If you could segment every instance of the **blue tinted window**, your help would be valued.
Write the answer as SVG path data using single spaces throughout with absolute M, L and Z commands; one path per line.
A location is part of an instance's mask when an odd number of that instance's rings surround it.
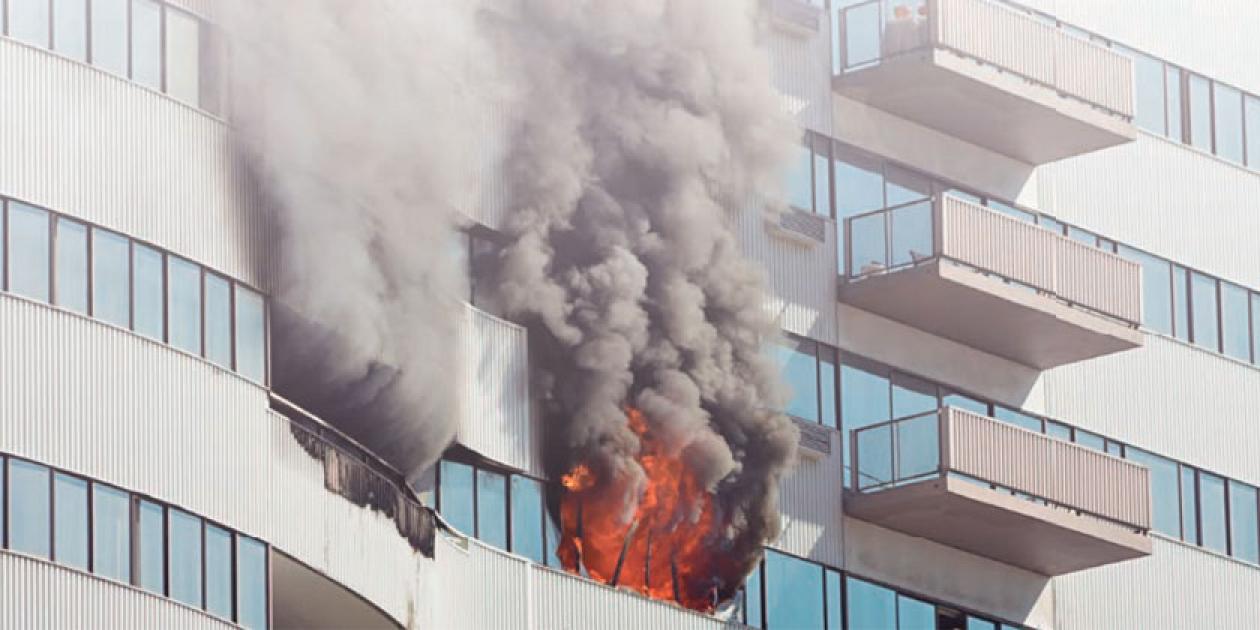
M 1172 319 L 1173 315 L 1171 267 L 1170 262 L 1135 249 L 1120 245 L 1119 254 L 1142 265 L 1142 274 L 1143 324 L 1149 329 L 1166 334 L 1172 334 L 1173 330 Z
M 851 577 L 847 579 L 848 630 L 886 630 L 897 627 L 896 620 L 896 595 L 892 590 Z
M 86 0 L 53 0 L 54 36 L 53 47 L 61 54 L 80 61 L 86 61 L 87 43 L 87 27 Z
M 13 550 L 44 558 L 49 558 L 51 540 L 50 473 L 47 467 L 19 460 L 9 459 L 9 546 Z
M 755 628 L 763 628 L 763 620 L 762 591 L 761 584 L 762 570 L 760 564 L 745 580 L 745 624 Z
M 121 76 L 128 76 L 128 48 L 127 44 L 128 16 L 128 0 L 91 0 L 91 47 L 93 64 Z
M 831 141 L 820 137 L 815 137 L 815 151 L 813 157 L 814 172 L 813 176 L 814 186 L 814 210 L 817 215 L 831 216 L 831 205 L 830 180 L 832 167 L 827 148 Z
M 1027 223 L 1036 223 L 1036 215 L 1032 213 L 998 201 L 989 199 L 987 205 L 990 209 Z
M 1252 348 L 1252 363 L 1260 362 L 1260 294 L 1252 293 L 1250 298 L 1251 308 Z
M 809 211 L 813 209 L 812 155 L 808 147 L 797 145 L 794 150 L 786 185 L 789 205 L 799 209 Z
M 1054 233 L 1061 235 L 1065 235 L 1065 229 L 1063 224 L 1052 218 L 1040 214 L 1037 219 L 1038 225 Z
M 837 414 L 838 410 L 837 391 L 837 351 L 833 348 L 827 346 L 819 345 L 819 374 L 822 424 L 834 428 L 838 427 Z
M 7 500 L 6 491 L 7 485 L 6 481 L 7 471 L 7 460 L 0 456 L 0 542 L 4 539 L 6 524 L 5 513 L 7 509 Z
M 892 207 L 927 199 L 931 195 L 932 189 L 931 181 L 926 177 L 917 173 L 889 164 L 886 168 L 886 203 L 888 207 Z
M 812 342 L 787 340 L 788 346 L 776 346 L 783 380 L 788 387 L 791 395 L 784 412 L 799 418 L 812 422 L 820 422 L 819 410 L 817 362 L 814 354 L 816 345 Z
M 1197 272 L 1191 272 L 1191 302 L 1192 308 L 1193 342 L 1197 345 L 1213 350 L 1218 350 L 1220 341 L 1218 321 L 1217 302 L 1217 281 L 1213 278 Z
M 1189 288 L 1186 269 L 1173 264 L 1173 306 L 1175 335 L 1180 339 L 1187 340 L 1191 338 L 1189 326 L 1190 306 Z
M 875 364 L 853 357 L 844 357 L 841 369 L 841 408 L 843 455 L 847 460 L 850 456 L 850 434 L 852 430 L 886 421 L 891 419 L 890 383 L 887 370 Z M 848 484 L 849 467 L 845 467 L 845 483 Z
M 93 510 L 93 571 L 100 575 L 123 582 L 131 582 L 130 557 L 130 499 L 127 493 L 117 489 L 99 484 L 93 484 L 92 490 Z
M 844 36 L 841 45 L 841 71 L 855 68 L 878 61 L 881 55 L 881 15 L 879 3 L 872 2 L 847 8 L 839 12 L 837 18 Z
M 62 473 L 54 473 L 54 523 L 55 527 L 54 548 L 54 559 L 60 563 L 86 570 L 88 566 L 88 481 Z
M 933 383 L 902 373 L 893 373 L 891 381 L 892 385 L 892 418 L 904 418 L 936 410 L 938 405 L 937 388 Z
M 265 545 L 259 541 L 243 536 L 237 536 L 237 582 L 238 622 L 241 626 L 254 630 L 262 630 L 268 628 L 268 597 L 267 550 Z
M 153 0 L 131 0 L 131 61 L 132 77 L 135 81 L 154 89 L 162 89 L 162 44 L 161 5 Z
M 1243 288 L 1227 282 L 1220 282 L 1221 302 L 1222 340 L 1224 354 L 1245 361 L 1250 359 L 1251 342 L 1250 335 L 1249 296 L 1247 291 Z
M 1167 136 L 1178 141 L 1183 141 L 1182 102 L 1182 74 L 1179 68 L 1167 65 L 1166 74 L 1166 84 L 1167 96 L 1166 100 L 1168 129 Z
M 1097 247 L 1098 243 L 1098 237 L 1091 232 L 1074 226 L 1067 226 L 1067 236 L 1071 239 L 1092 247 Z
M 780 628 L 820 628 L 824 626 L 822 569 L 819 565 L 767 550 L 765 558 L 765 612 L 767 629 L 774 630 Z
M 1067 442 L 1072 442 L 1072 429 L 1066 425 L 1048 420 L 1045 423 L 1045 433 L 1051 437 Z
M 175 347 L 201 356 L 201 270 L 197 265 L 174 256 L 167 256 L 169 285 L 168 308 L 170 343 Z
M 1195 470 L 1185 466 L 1180 466 L 1181 480 L 1181 514 L 1182 524 L 1181 539 L 1197 544 L 1199 542 L 1197 505 L 1198 487 Z
M 115 325 L 130 328 L 130 283 L 129 268 L 130 250 L 128 240 L 123 236 L 93 228 L 92 233 L 93 316 Z
M 55 284 L 55 301 L 58 305 L 85 315 L 88 310 L 88 292 L 87 227 L 82 224 L 59 217 L 56 222 L 55 247 L 55 267 L 56 271 Z
M 931 201 L 925 200 L 918 203 L 890 210 L 889 225 L 891 243 L 890 262 L 891 266 L 898 267 L 915 264 L 931 259 L 934 255 L 933 213 Z
M 1226 553 L 1228 548 L 1227 535 L 1226 500 L 1225 480 L 1217 475 L 1200 472 L 1200 486 L 1201 537 L 1203 546 L 1221 553 Z
M 506 480 L 504 475 L 484 470 L 477 470 L 477 535 L 479 539 L 498 548 L 507 549 L 507 503 Z
M 204 278 L 205 284 L 205 357 L 218 365 L 230 368 L 232 364 L 231 295 L 231 286 L 227 280 L 213 273 L 207 273 Z
M 165 514 L 162 506 L 142 499 L 139 503 L 139 532 L 138 536 L 139 568 L 138 582 L 141 587 L 154 593 L 165 594 L 164 570 L 165 566 Z
M 1206 151 L 1212 151 L 1212 133 L 1210 84 L 1209 80 L 1201 76 L 1189 74 L 1188 86 L 1189 90 L 1188 104 L 1189 108 L 1189 140 L 1192 145 Z
M 266 374 L 266 329 L 264 300 L 261 295 L 238 284 L 236 288 L 235 300 L 236 318 L 236 357 L 237 371 L 248 379 L 261 384 L 265 382 Z
M 834 166 L 837 214 L 840 219 L 879 209 L 884 207 L 884 182 L 881 162 L 877 159 L 847 148 L 837 148 Z
M 1243 560 L 1254 563 L 1260 563 L 1260 531 L 1257 516 L 1257 491 L 1255 487 L 1230 480 L 1229 484 L 1231 551 L 1234 556 Z
M 1077 429 L 1075 432 L 1075 442 L 1080 445 L 1097 451 L 1104 452 L 1106 448 L 1105 439 L 1101 436 Z
M 1215 139 L 1215 151 L 1219 156 L 1239 164 L 1243 163 L 1243 105 L 1241 92 L 1234 88 L 1217 83 L 1213 87 L 1214 93 L 1213 100 L 1215 111 L 1214 125 Z
M 182 602 L 198 608 L 202 607 L 202 523 L 200 518 L 176 509 L 168 509 L 169 548 L 168 571 L 170 582 L 170 597 Z
M 1244 108 L 1246 145 L 1245 149 L 1247 165 L 1253 168 L 1260 167 L 1260 98 L 1250 95 L 1244 95 Z
M 563 567 L 556 553 L 559 546 L 560 537 L 560 531 L 550 512 L 544 511 L 546 521 L 545 526 L 546 539 L 545 542 L 545 549 L 546 553 L 545 557 L 547 566 L 552 567 Z
M 440 463 L 439 484 L 439 502 L 440 512 L 444 520 L 461 533 L 471 535 L 475 533 L 473 484 L 473 467 L 463 464 L 444 460 Z
M 1163 62 L 1140 53 L 1127 51 L 1133 57 L 1136 76 L 1135 89 L 1135 102 L 1134 123 L 1145 130 L 1160 134 L 1165 134 L 1164 67 Z
M 205 572 L 206 610 L 212 614 L 224 619 L 232 619 L 232 561 L 233 548 L 232 533 L 207 522 L 205 530 Z
M 132 249 L 133 258 L 134 292 L 133 298 L 134 330 L 138 333 L 157 340 L 164 340 L 163 304 L 164 300 L 163 254 L 155 249 L 136 243 Z
M 839 572 L 827 568 L 825 575 L 827 630 L 843 630 L 842 578 Z
M 989 407 L 987 403 L 973 397 L 955 392 L 946 394 L 942 398 L 942 405 L 963 409 L 986 417 L 989 413 Z
M 1002 421 L 1024 428 L 1037 433 L 1043 433 L 1043 428 L 1041 419 L 1027 414 L 1004 407 L 995 405 L 995 418 Z
M 42 301 L 49 302 L 51 260 L 50 253 L 50 217 L 47 211 L 14 201 L 9 201 L 9 290 L 14 293 Z
M 8 18 L 8 36 L 44 48 L 49 48 L 50 17 L 48 0 L 7 0 L 9 13 Z
M 168 6 L 166 13 L 166 89 L 169 94 L 189 104 L 198 105 L 200 98 L 200 72 L 201 28 L 200 21 L 192 15 L 174 9 Z
M 997 624 L 993 622 L 972 616 L 968 616 L 966 630 L 997 630 Z
M 897 595 L 898 623 L 897 630 L 937 630 L 935 605 L 902 595 Z
M 1127 458 L 1148 467 L 1150 471 L 1153 519 L 1153 529 L 1163 534 L 1175 537 L 1180 536 L 1180 514 L 1178 472 L 1178 467 L 1175 462 L 1129 446 L 1126 450 Z
M 541 482 L 514 474 L 511 478 L 510 498 L 511 502 L 511 551 L 540 564 L 544 562 L 543 518 L 544 502 Z

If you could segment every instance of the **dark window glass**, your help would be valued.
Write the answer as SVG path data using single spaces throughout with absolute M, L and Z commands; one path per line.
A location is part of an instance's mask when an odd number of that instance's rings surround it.
M 1189 140 L 1192 145 L 1206 151 L 1212 151 L 1212 133 L 1210 84 L 1209 80 L 1201 76 L 1189 74 L 1189 87 L 1188 100 L 1190 125 L 1189 130 Z
M 1223 350 L 1226 355 L 1245 361 L 1250 360 L 1250 333 L 1249 298 L 1248 293 L 1244 288 L 1222 281 L 1220 285 L 1221 296 L 1222 342 Z
M 1167 109 L 1168 137 L 1178 141 L 1183 141 L 1182 99 L 1182 74 L 1180 69 L 1172 66 L 1167 66 L 1166 73 L 1166 86 L 1167 94 L 1166 103 Z
M 176 509 L 168 509 L 169 546 L 168 571 L 170 579 L 170 597 L 199 609 L 202 605 L 202 522 L 200 518 Z
M 1191 272 L 1193 341 L 1196 345 L 1216 351 L 1220 346 L 1217 301 L 1217 283 L 1216 279 L 1197 272 Z
M 161 505 L 142 499 L 139 503 L 139 532 L 137 541 L 139 556 L 139 586 L 154 593 L 165 594 L 165 518 L 164 509 Z
M 825 599 L 827 618 L 826 630 L 843 630 L 842 578 L 840 573 L 826 568 L 825 573 Z
M 1190 340 L 1189 318 L 1190 310 L 1189 290 L 1186 269 L 1174 264 L 1172 268 L 1173 282 L 1173 300 L 1174 326 L 1175 336 L 1184 340 Z
M 824 625 L 823 578 L 822 568 L 818 565 L 768 550 L 765 557 L 765 602 L 766 624 L 768 629 L 783 628 L 820 628 Z
M 1024 428 L 1037 433 L 1043 433 L 1043 428 L 1041 419 L 1024 413 L 1000 406 L 995 406 L 995 417 L 999 420 Z
M 55 302 L 63 307 L 85 315 L 88 311 L 88 294 L 87 227 L 82 224 L 59 217 L 56 222 L 55 249 L 55 267 L 56 271 L 55 284 Z
M 1070 427 L 1053 421 L 1047 420 L 1045 423 L 1045 430 L 1046 434 L 1053 438 L 1068 442 L 1072 442 L 1072 431 Z
M 848 630 L 887 630 L 896 627 L 896 595 L 892 590 L 850 577 L 846 581 L 847 590 Z
M 936 385 L 928 381 L 902 373 L 894 372 L 891 379 L 892 389 L 892 418 L 904 418 L 917 415 L 937 409 L 938 401 Z
M 1240 164 L 1244 162 L 1243 149 L 1243 108 L 1241 91 L 1216 82 L 1213 86 L 1214 93 L 1213 100 L 1215 112 L 1214 125 L 1216 154 L 1226 159 Z
M 1136 75 L 1134 123 L 1143 129 L 1158 134 L 1165 134 L 1164 67 L 1162 62 L 1146 55 L 1132 51 L 1124 51 L 1133 57 Z
M 440 512 L 444 520 L 458 531 L 470 535 L 475 534 L 473 480 L 473 469 L 470 465 L 444 460 L 440 462 L 439 484 L 439 502 Z
M 1106 450 L 1106 440 L 1101 436 L 1078 429 L 1075 432 L 1075 442 L 1080 445 L 1101 452 Z
M 53 553 L 56 562 L 86 570 L 89 564 L 88 547 L 88 484 L 86 480 L 62 473 L 54 473 L 54 517 L 55 533 Z
M 1228 548 L 1227 535 L 1226 500 L 1225 480 L 1218 476 L 1207 473 L 1201 472 L 1199 480 L 1201 517 L 1201 536 L 1203 546 L 1221 553 L 1227 553 Z
M 127 493 L 117 489 L 99 484 L 92 485 L 93 510 L 93 570 L 97 574 L 126 583 L 131 582 L 130 559 L 130 499 Z
M 814 183 L 814 210 L 817 215 L 831 216 L 831 197 L 830 193 L 831 181 L 831 166 L 828 148 L 830 141 L 820 137 L 815 137 L 813 161 L 814 169 L 813 179 Z
M 50 273 L 51 265 L 50 248 L 50 216 L 47 211 L 14 201 L 9 201 L 9 290 L 19 295 L 46 302 L 50 301 Z
M 841 368 L 841 408 L 843 455 L 847 460 L 850 456 L 850 433 L 855 429 L 891 420 L 890 393 L 890 383 L 887 369 L 859 358 L 845 356 Z M 845 466 L 845 484 L 849 483 L 849 467 Z
M 128 76 L 128 50 L 127 46 L 128 14 L 128 0 L 91 0 L 91 38 L 92 64 L 122 76 Z
M 49 558 L 51 541 L 50 473 L 46 466 L 9 458 L 9 505 L 9 547 L 13 550 L 43 558 Z
M 200 74 L 201 25 L 199 20 L 193 16 L 168 6 L 166 12 L 166 91 L 176 98 L 193 105 L 199 105 Z
M 1244 95 L 1244 110 L 1246 145 L 1245 149 L 1247 165 L 1253 168 L 1260 167 L 1260 98 L 1250 95 Z
M 131 0 L 131 57 L 132 79 L 153 89 L 161 89 L 162 47 L 161 5 L 153 0 Z
M 793 416 L 811 422 L 820 422 L 817 362 L 815 355 L 816 344 L 805 340 L 795 341 L 790 339 L 786 341 L 789 345 L 776 347 L 781 368 L 782 379 L 789 389 L 791 394 L 784 411 Z
M 745 580 L 745 624 L 755 628 L 763 628 L 762 590 L 761 586 L 762 568 L 760 564 Z
M 205 355 L 207 359 L 221 366 L 230 368 L 232 364 L 231 297 L 231 286 L 229 281 L 213 273 L 206 273 L 204 279 L 205 285 Z
M 238 372 L 247 378 L 257 383 L 264 384 L 266 376 L 266 329 L 264 301 L 262 295 L 237 284 L 235 298 L 236 322 L 236 367 Z
M 899 594 L 896 599 L 898 619 L 897 630 L 936 630 L 936 611 L 934 605 Z
M 1153 525 L 1154 530 L 1169 536 L 1178 537 L 1180 533 L 1180 514 L 1178 474 L 1178 465 L 1172 461 L 1132 447 L 1125 448 L 1127 458 L 1149 468 L 1150 472 L 1152 499 Z
M 1181 539 L 1198 545 L 1199 539 L 1197 513 L 1197 505 L 1198 487 L 1195 470 L 1185 466 L 1180 466 L 1181 482 L 1181 512 L 1182 526 Z
M 201 324 L 201 270 L 197 265 L 174 256 L 167 256 L 169 289 L 168 298 L 170 342 L 174 347 L 200 356 L 202 343 Z
M 511 502 L 511 551 L 540 564 L 544 562 L 543 516 L 544 505 L 542 485 L 538 481 L 518 475 L 512 475 L 510 492 Z
M 232 619 L 232 558 L 233 548 L 232 533 L 208 523 L 205 528 L 205 572 L 206 610 L 212 614 L 224 619 Z
M 478 469 L 476 473 L 477 483 L 477 535 L 480 540 L 499 548 L 506 549 L 508 545 L 507 534 L 507 500 L 506 479 L 504 475 Z
M 1237 558 L 1254 563 L 1260 563 L 1260 524 L 1257 519 L 1257 491 L 1255 487 L 1230 480 L 1229 484 L 1231 552 Z
M 813 167 L 811 150 L 807 147 L 799 144 L 794 149 L 786 184 L 787 198 L 790 205 L 795 208 L 807 211 L 812 211 L 813 188 L 812 175 Z
M 94 228 L 92 228 L 92 240 L 93 316 L 120 327 L 130 327 L 130 307 L 129 242 L 124 236 Z
M 9 13 L 8 18 L 8 36 L 44 48 L 49 48 L 50 17 L 48 0 L 7 0 Z
M 86 0 L 53 0 L 54 33 L 54 47 L 59 53 L 80 61 L 85 61 L 87 52 L 87 25 Z
M 1166 334 L 1173 334 L 1173 310 L 1171 266 L 1168 261 L 1129 247 L 1121 245 L 1118 250 L 1120 255 L 1140 264 L 1142 269 L 1143 288 L 1142 292 L 1143 306 L 1143 324 L 1149 329 Z
M 821 400 L 821 410 L 822 424 L 829 427 L 838 428 L 837 416 L 838 407 L 837 394 L 837 358 L 838 352 L 833 348 L 827 346 L 819 345 L 819 376 Z
M 165 297 L 164 283 L 163 255 L 158 250 L 136 243 L 132 246 L 134 283 L 133 307 L 134 319 L 134 330 L 138 333 L 157 340 L 164 340 L 163 302 Z
M 265 630 L 268 626 L 268 596 L 267 547 L 259 541 L 243 536 L 237 536 L 237 584 L 238 622 L 241 626 L 254 630 Z

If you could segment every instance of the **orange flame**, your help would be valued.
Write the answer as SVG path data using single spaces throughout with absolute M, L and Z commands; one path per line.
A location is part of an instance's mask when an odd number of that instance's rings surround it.
M 577 574 L 583 566 L 589 576 L 601 582 L 631 589 L 657 599 L 673 601 L 692 609 L 711 613 L 720 601 L 732 596 L 742 576 L 736 564 L 721 553 L 723 524 L 716 515 L 714 496 L 703 487 L 679 455 L 670 455 L 652 435 L 644 414 L 630 407 L 627 411 L 629 427 L 640 436 L 641 450 L 637 460 L 646 475 L 646 484 L 637 495 L 628 488 L 628 481 L 614 478 L 600 479 L 586 463 L 579 463 L 560 479 L 565 490 L 560 507 L 562 538 L 557 554 L 566 570 Z M 626 498 L 629 493 L 634 510 L 627 518 Z

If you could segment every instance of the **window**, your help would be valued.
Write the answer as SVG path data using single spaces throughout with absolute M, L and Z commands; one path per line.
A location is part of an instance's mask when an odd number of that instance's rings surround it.
M 842 268 L 846 259 L 845 219 L 884 207 L 884 184 L 882 172 L 882 164 L 879 160 L 848 148 L 837 145 L 834 163 L 835 201 L 838 228 L 837 249 Z
M 936 620 L 936 606 L 913 598 L 898 594 L 896 598 L 898 623 L 896 627 L 900 630 L 933 630 L 937 627 Z
M 131 71 L 132 79 L 141 84 L 157 90 L 162 90 L 162 6 L 154 0 L 131 0 Z
M 9 497 L 8 513 L 9 521 L 9 547 L 13 550 L 47 559 L 50 555 L 51 538 L 50 473 L 48 467 L 20 460 L 9 459 Z
M 1260 293 L 1252 293 L 1250 297 L 1251 311 L 1252 351 L 1252 363 L 1260 363 Z
M 1257 491 L 1255 487 L 1233 481 L 1229 481 L 1229 512 L 1230 518 L 1231 552 L 1234 557 L 1253 563 L 1260 563 L 1260 523 L 1257 519 Z
M 767 549 L 765 553 L 765 611 L 766 627 L 770 630 L 781 628 L 820 628 L 824 626 L 823 573 L 821 566 Z
M 763 594 L 761 585 L 762 579 L 762 567 L 760 563 L 746 579 L 744 588 L 745 598 L 745 607 L 744 616 L 746 625 L 756 628 L 764 628 L 762 600 Z
M 930 198 L 932 191 L 932 184 L 928 178 L 912 171 L 890 164 L 886 168 L 885 190 L 887 207 L 892 207 L 924 200 Z
M 1075 429 L 1075 442 L 1080 445 L 1090 449 L 1102 452 L 1106 452 L 1106 440 L 1101 436 L 1078 429 Z
M 853 430 L 891 420 L 889 371 L 875 363 L 854 357 L 845 356 L 841 368 L 841 407 L 843 455 L 847 461 L 850 456 L 850 434 Z M 850 467 L 845 466 L 845 482 L 847 486 Z
M 1047 420 L 1045 423 L 1045 433 L 1049 436 L 1056 439 L 1067 442 L 1072 442 L 1072 428 L 1057 422 Z
M 502 549 L 508 549 L 507 528 L 507 487 L 505 475 L 479 469 L 476 472 L 477 486 L 477 512 L 477 526 L 476 535 L 482 541 Z
M 44 48 L 49 48 L 50 17 L 48 0 L 7 0 L 9 13 L 8 35 L 16 39 Z
M 139 529 L 137 541 L 139 556 L 138 570 L 139 568 L 138 586 L 157 594 L 165 594 L 165 515 L 163 506 L 146 500 L 139 500 Z
M 1193 342 L 1197 345 L 1218 352 L 1220 345 L 1217 305 L 1217 281 L 1213 278 L 1197 272 L 1191 272 L 1191 292 Z
M 169 551 L 168 566 L 170 597 L 181 602 L 198 608 L 202 607 L 202 553 L 203 547 L 201 518 L 173 508 L 168 510 Z
M 128 20 L 128 0 L 91 0 L 91 33 L 90 37 L 92 63 L 110 72 L 124 77 L 128 75 L 128 51 L 127 42 Z
M 224 619 L 232 619 L 232 533 L 214 525 L 207 523 L 205 527 L 205 581 L 206 610 L 212 614 Z
M 1260 167 L 1260 98 L 1250 95 L 1244 95 L 1244 110 L 1246 145 L 1245 150 L 1246 164 L 1250 167 L 1255 168 Z
M 54 506 L 54 532 L 53 557 L 56 562 L 86 570 L 89 566 L 88 547 L 88 481 L 59 472 L 54 474 L 53 488 Z
M 802 340 L 795 342 L 794 347 L 778 346 L 779 358 L 783 379 L 790 389 L 790 395 L 785 412 L 800 419 L 819 423 L 819 410 L 817 360 L 815 356 L 816 344 Z
M 200 69 L 201 27 L 200 22 L 196 17 L 168 6 L 166 10 L 166 89 L 170 95 L 187 103 L 195 105 L 199 104 L 200 80 Z
M 93 509 L 93 569 L 96 574 L 130 584 L 131 579 L 130 562 L 130 501 L 127 493 L 114 488 L 94 483 L 92 487 Z
M 47 211 L 14 201 L 9 201 L 9 290 L 16 294 L 46 302 L 50 300 L 50 217 Z
M 1167 136 L 1179 142 L 1183 141 L 1182 88 L 1182 73 L 1180 69 L 1172 66 L 1166 66 L 1166 82 L 1165 86 L 1167 91 L 1166 103 L 1167 109 L 1167 121 L 1168 127 Z
M 1001 421 L 1006 422 L 1039 433 L 1043 433 L 1042 420 L 1033 416 L 1001 406 L 995 406 L 995 418 Z
M 1166 334 L 1173 334 L 1173 309 L 1171 267 L 1169 262 L 1141 251 L 1123 245 L 1119 247 L 1119 255 L 1142 265 L 1143 324 L 1149 329 Z
M 1220 282 L 1221 300 L 1222 348 L 1226 355 L 1249 362 L 1251 350 L 1249 304 L 1248 292 L 1243 288 L 1227 282 Z
M 892 390 L 892 418 L 905 418 L 936 410 L 938 406 L 938 396 L 935 384 L 915 377 L 900 373 L 893 373 L 891 378 Z
M 831 168 L 830 150 L 831 140 L 822 136 L 812 135 L 814 148 L 813 159 L 814 209 L 815 213 L 824 216 L 832 217 L 831 188 Z
M 439 481 L 439 510 L 444 520 L 457 530 L 468 535 L 475 535 L 475 528 L 473 482 L 473 468 L 468 465 L 446 460 L 440 462 Z
M 1174 332 L 1176 337 L 1187 341 L 1191 338 L 1189 321 L 1190 313 L 1190 306 L 1187 273 L 1186 269 L 1177 265 L 1173 265 L 1173 298 Z
M 545 545 L 547 566 L 558 568 L 563 566 L 556 554 L 561 537 L 559 528 L 555 520 L 549 512 L 544 509 L 544 515 L 546 520 L 545 527 L 546 538 Z
M 827 614 L 827 630 L 843 630 L 842 579 L 841 575 L 837 570 L 825 569 L 825 603 Z
M 786 186 L 789 204 L 795 208 L 807 211 L 812 211 L 813 189 L 812 175 L 813 167 L 811 150 L 806 146 L 798 144 L 794 149 Z
M 1141 128 L 1154 133 L 1161 134 L 1166 133 L 1164 97 L 1165 88 L 1164 83 L 1165 75 L 1163 62 L 1143 54 L 1132 51 L 1124 51 L 1133 57 L 1136 75 L 1135 90 L 1135 105 L 1134 122 Z
M 3 541 L 6 534 L 7 524 L 7 519 L 5 518 L 7 507 L 7 500 L 6 491 L 7 485 L 6 481 L 7 473 L 7 460 L 0 456 L 0 541 Z
M 259 384 L 265 383 L 266 373 L 265 307 L 262 295 L 237 284 L 235 288 L 236 350 L 236 367 L 238 372 L 247 378 Z
M 1153 529 L 1168 536 L 1180 537 L 1180 518 L 1178 465 L 1170 460 L 1129 446 L 1126 450 L 1127 458 L 1148 467 L 1150 471 L 1152 499 Z
M 1226 507 L 1226 495 L 1225 480 L 1221 477 L 1204 472 L 1199 472 L 1200 513 L 1202 545 L 1220 553 L 1228 553 L 1228 546 Z
M 1234 88 L 1214 82 L 1213 89 L 1215 148 L 1215 152 L 1219 156 L 1239 164 L 1244 163 L 1243 132 L 1243 106 L 1241 92 Z
M 123 236 L 99 229 L 92 228 L 92 245 L 93 313 L 95 317 L 115 325 L 130 328 L 130 312 L 129 241 Z
M 511 551 L 540 564 L 545 562 L 545 543 L 543 537 L 543 515 L 544 507 L 542 482 L 518 475 L 512 475 L 510 483 L 511 518 Z
M 1027 223 L 1036 224 L 1036 215 L 1030 212 L 1020 209 L 1008 204 L 991 199 L 988 199 L 987 205 L 990 209 Z M 978 198 L 974 203 L 979 203 Z
M 53 0 L 53 17 L 54 21 L 53 46 L 56 51 L 78 61 L 85 61 L 87 57 L 87 15 L 86 0 Z
M 846 581 L 847 589 L 848 630 L 886 630 L 897 627 L 896 619 L 897 611 L 896 594 L 891 590 L 850 576 Z
M 1197 503 L 1198 487 L 1196 472 L 1192 467 L 1180 466 L 1181 482 L 1181 514 L 1182 524 L 1181 539 L 1194 544 L 1200 544 L 1198 529 L 1198 507 Z
M 55 303 L 70 310 L 83 314 L 88 313 L 88 293 L 87 226 L 64 218 L 58 218 L 56 222 L 55 245 L 55 292 Z
M 923 201 L 891 210 L 889 216 L 892 247 L 890 265 L 894 268 L 918 263 L 934 257 L 933 210 L 931 200 Z
M 174 256 L 167 256 L 169 289 L 168 298 L 170 344 L 177 348 L 200 356 L 202 347 L 201 302 L 201 270 L 197 265 Z
M 945 394 L 942 396 L 942 406 L 948 406 L 963 409 L 984 416 L 990 415 L 988 403 L 964 394 L 954 392 Z
M 1210 152 L 1212 148 L 1212 134 L 1210 81 L 1202 76 L 1188 74 L 1189 137 L 1189 141 L 1194 147 Z
M 205 357 L 221 367 L 232 368 L 232 330 L 231 287 L 230 282 L 219 275 L 207 272 L 204 277 L 205 305 Z
M 136 243 L 132 247 L 132 260 L 134 280 L 133 311 L 134 315 L 134 331 L 140 334 L 161 341 L 165 339 L 163 304 L 164 297 L 163 254 L 155 249 Z
M 268 626 L 268 581 L 267 548 L 263 543 L 245 536 L 237 536 L 237 594 L 238 616 L 237 621 L 241 626 L 254 630 L 265 630 Z

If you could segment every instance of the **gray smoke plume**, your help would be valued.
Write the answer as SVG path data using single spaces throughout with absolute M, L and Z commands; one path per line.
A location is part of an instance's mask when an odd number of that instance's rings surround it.
M 626 480 L 625 512 L 632 515 L 645 474 L 635 459 L 640 439 L 627 425 L 625 404 L 645 412 L 653 433 L 674 448 L 712 491 L 728 525 L 727 550 L 747 570 L 778 531 L 777 487 L 794 456 L 798 433 L 780 409 L 779 376 L 763 348 L 778 332 L 764 305 L 762 274 L 742 256 L 730 225 L 735 212 L 761 212 L 754 205 L 776 190 L 786 156 L 798 133 L 786 122 L 770 82 L 767 55 L 756 43 L 755 2 L 724 0 L 521 0 L 501 3 L 493 35 L 505 76 L 514 81 L 520 98 L 508 109 L 516 114 L 505 168 L 512 206 L 506 229 L 513 240 L 501 254 L 498 287 L 504 309 L 529 323 L 538 363 L 549 372 L 545 385 L 550 471 L 554 479 L 578 462 Z
M 232 123 L 273 210 L 282 236 L 272 283 L 276 389 L 339 420 L 342 428 L 409 474 L 433 463 L 452 439 L 457 421 L 459 300 L 466 292 L 454 247 L 459 208 L 465 207 L 479 171 L 475 149 L 483 139 L 480 87 L 493 85 L 476 30 L 477 3 L 463 0 L 300 0 L 233 0 L 222 7 L 234 54 Z

